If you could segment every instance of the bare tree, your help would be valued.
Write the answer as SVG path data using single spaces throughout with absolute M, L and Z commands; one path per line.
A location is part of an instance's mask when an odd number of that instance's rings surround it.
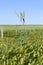
M 20 14 L 16 13 L 17 16 L 23 24 L 24 26 L 25 20 L 25 12 L 23 11 L 24 12 L 20 12 Z

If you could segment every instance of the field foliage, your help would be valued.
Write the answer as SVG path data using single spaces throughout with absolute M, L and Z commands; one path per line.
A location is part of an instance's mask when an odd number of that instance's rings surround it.
M 43 65 L 43 29 L 24 29 L 16 30 L 18 29 L 14 30 L 15 29 L 11 30 L 4 30 L 3 34 L 4 34 L 3 40 L 2 38 L 1 40 L 1 34 L 0 37 L 0 65 Z

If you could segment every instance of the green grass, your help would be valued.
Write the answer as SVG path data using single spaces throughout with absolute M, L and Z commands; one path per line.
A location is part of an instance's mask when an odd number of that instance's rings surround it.
M 22 26 L 20 25 L 16 26 L 18 25 L 12 26 L 7 26 L 9 25 L 6 26 L 2 26 L 1 24 L 0 28 L 3 27 L 4 33 L 3 31 L 4 36 L 2 40 L 1 38 L 1 34 L 0 37 L 0 65 L 43 65 L 43 25 L 41 26 L 42 25 L 38 25 L 36 26 L 37 25 L 32 26 L 34 25 L 27 26 L 29 25 Z
M 22 28 L 29 29 L 43 29 L 43 25 L 23 25 L 25 26 L 21 25 L 0 25 L 0 28 L 3 27 L 3 29 L 15 29 L 13 30 L 18 29 L 24 29 Z

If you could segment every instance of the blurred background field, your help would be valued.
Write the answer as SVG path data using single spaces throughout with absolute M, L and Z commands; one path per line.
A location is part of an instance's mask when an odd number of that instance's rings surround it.
M 0 25 L 0 64 L 3 65 L 43 65 L 43 25 L 23 25 L 25 26 L 21 25 L 2 25 L 4 26 Z M 3 28 L 3 38 L 1 38 L 1 28 Z
M 18 29 L 22 29 L 24 27 L 26 29 L 43 29 L 43 25 L 23 25 L 25 26 L 21 25 L 0 25 L 0 29 L 2 27 L 4 29 L 15 29 L 13 30 Z

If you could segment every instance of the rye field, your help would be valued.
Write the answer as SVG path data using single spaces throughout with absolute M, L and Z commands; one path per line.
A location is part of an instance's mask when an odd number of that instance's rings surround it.
M 43 25 L 23 25 L 25 26 L 21 25 L 0 25 L 0 65 L 43 65 Z M 1 28 L 3 28 L 3 38 L 1 38 Z

